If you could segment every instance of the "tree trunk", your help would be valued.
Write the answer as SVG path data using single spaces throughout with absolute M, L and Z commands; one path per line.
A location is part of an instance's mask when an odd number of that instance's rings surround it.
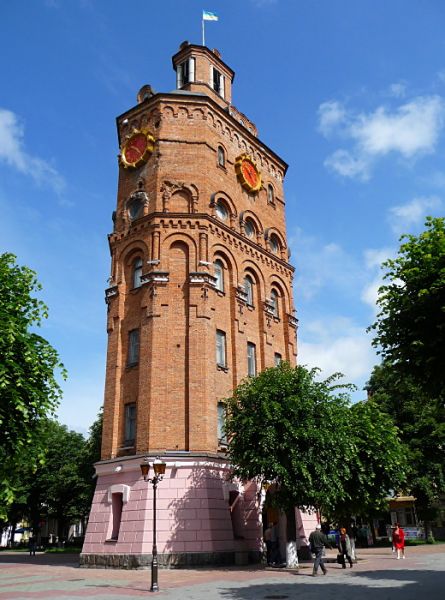
M 286 513 L 286 535 L 287 539 L 286 544 L 286 566 L 289 568 L 298 568 L 297 542 L 296 541 L 296 529 L 295 508 L 290 508 Z

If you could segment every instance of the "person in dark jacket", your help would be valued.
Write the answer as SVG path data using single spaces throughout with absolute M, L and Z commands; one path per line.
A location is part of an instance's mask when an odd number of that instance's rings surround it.
M 324 547 L 331 547 L 327 538 L 325 534 L 321 530 L 321 525 L 317 523 L 315 531 L 312 532 L 309 537 L 310 548 L 312 553 L 315 554 L 315 558 L 312 575 L 317 577 L 318 571 L 318 567 L 320 566 L 324 576 L 328 573 L 324 563 L 323 558 L 323 553 Z
M 342 568 L 345 569 L 346 567 L 345 556 L 348 561 L 351 569 L 353 566 L 353 562 L 351 556 L 351 546 L 350 539 L 347 533 L 345 528 L 341 528 L 338 543 L 338 551 L 342 558 L 341 559 Z

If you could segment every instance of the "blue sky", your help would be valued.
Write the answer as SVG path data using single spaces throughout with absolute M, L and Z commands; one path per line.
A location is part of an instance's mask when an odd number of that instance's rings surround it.
M 426 214 L 443 215 L 445 203 L 445 3 L 440 0 L 225 0 L 200 1 L 98 0 L 18 0 L 0 3 L 0 252 L 8 251 L 37 271 L 51 315 L 41 332 L 58 350 L 69 372 L 58 417 L 71 428 L 85 432 L 94 420 L 102 402 L 106 345 L 104 292 L 109 274 L 108 235 L 116 199 L 118 149 L 114 118 L 135 104 L 136 93 L 146 82 L 162 93 L 176 87 L 170 59 L 183 40 L 201 44 L 201 10 L 216 12 L 220 21 L 206 24 L 206 45 L 220 49 L 224 61 L 236 71 L 232 102 L 258 126 L 260 138 L 291 165 L 285 181 L 288 232 L 296 274 L 295 297 L 299 320 L 299 362 L 322 367 L 325 375 L 339 370 L 360 388 L 353 398 L 364 398 L 363 386 L 377 360 L 366 327 L 374 321 L 376 292 L 381 276 L 380 263 L 397 251 L 400 233 L 419 233 Z

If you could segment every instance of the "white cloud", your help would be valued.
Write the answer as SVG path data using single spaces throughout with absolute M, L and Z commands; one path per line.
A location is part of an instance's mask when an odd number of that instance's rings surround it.
M 336 151 L 324 161 L 324 164 L 327 168 L 336 172 L 342 176 L 350 178 L 356 178 L 363 181 L 369 180 L 370 174 L 370 161 L 363 157 L 353 157 L 348 151 L 341 149 Z
M 12 167 L 22 173 L 33 178 L 36 183 L 40 185 L 47 185 L 51 187 L 59 194 L 65 189 L 65 181 L 55 168 L 51 166 L 48 162 L 40 158 L 27 153 L 24 148 L 24 128 L 15 114 L 11 111 L 0 108 L 0 161 Z
M 391 226 L 394 232 L 399 235 L 403 233 L 409 233 L 411 228 L 422 224 L 426 216 L 431 212 L 441 209 L 443 205 L 442 201 L 435 195 L 430 197 L 418 197 L 404 204 L 395 206 L 389 209 L 389 214 L 388 218 Z
M 382 105 L 369 114 L 363 113 L 356 114 L 352 111 L 347 111 L 335 101 L 324 103 L 319 107 L 319 129 L 323 134 L 330 133 L 336 128 L 336 132 L 343 138 L 349 139 L 352 144 L 352 149 L 337 149 L 325 162 L 326 167 L 345 177 L 367 180 L 374 162 L 392 152 L 406 158 L 414 159 L 421 155 L 434 152 L 444 123 L 445 103 L 440 96 L 419 96 L 391 111 Z
M 299 335 L 299 347 L 298 362 L 312 367 L 316 366 L 321 368 L 323 377 L 327 377 L 334 372 L 342 372 L 345 376 L 345 381 L 356 383 L 359 387 L 363 386 L 364 381 L 359 381 L 368 378 L 377 357 L 371 345 L 371 338 L 365 334 L 365 329 L 354 324 L 350 319 L 339 317 L 326 317 L 305 324 Z
M 303 300 L 309 300 L 317 296 L 322 289 L 333 288 L 344 294 L 351 293 L 351 288 L 355 288 L 360 277 L 361 268 L 351 256 L 337 243 L 324 243 L 316 237 L 308 236 L 301 229 L 296 228 L 288 240 L 291 247 L 293 256 L 297 256 L 296 265 L 296 288 L 299 298 Z
M 362 151 L 370 155 L 385 155 L 392 151 L 399 152 L 404 156 L 410 158 L 420 153 L 429 153 L 433 151 L 436 145 L 439 133 L 443 125 L 445 105 L 442 99 L 437 96 L 431 97 L 419 97 L 408 103 L 401 106 L 392 115 L 383 107 L 379 107 L 372 115 L 361 115 L 353 124 L 350 129 L 352 137 L 357 140 Z
M 394 97 L 399 98 L 401 98 L 405 96 L 406 92 L 406 84 L 403 82 L 399 82 L 391 85 L 390 84 L 389 90 L 389 94 Z
M 374 316 L 376 315 L 379 309 L 377 305 L 378 291 L 383 282 L 384 271 L 381 268 L 384 261 L 394 256 L 395 252 L 394 248 L 384 247 L 386 248 L 374 249 L 367 249 L 364 253 L 364 261 L 365 267 L 371 278 L 363 287 L 360 297 L 362 301 L 372 309 Z
M 342 104 L 336 101 L 329 101 L 321 104 L 318 111 L 319 117 L 319 130 L 323 135 L 327 136 L 339 125 L 345 120 L 346 112 Z

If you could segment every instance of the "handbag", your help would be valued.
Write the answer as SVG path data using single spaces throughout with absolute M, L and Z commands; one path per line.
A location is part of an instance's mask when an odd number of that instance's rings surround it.
M 336 561 L 339 564 L 343 564 L 344 559 L 343 558 L 343 554 L 337 554 Z

